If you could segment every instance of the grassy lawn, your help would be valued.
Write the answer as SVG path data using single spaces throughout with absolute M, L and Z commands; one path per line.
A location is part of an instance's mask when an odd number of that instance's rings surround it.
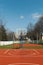
M 0 46 L 0 49 L 12 49 L 13 48 L 12 45 L 2 45 L 4 46 Z
M 43 49 L 43 46 L 30 46 L 26 47 L 22 47 L 24 48 L 29 49 Z
M 43 49 L 43 45 L 40 45 L 36 46 L 32 44 L 27 44 L 23 45 L 19 44 L 13 44 L 11 45 L 6 45 L 0 46 L 0 49 L 20 49 L 21 48 L 26 49 L 24 48 L 29 49 Z

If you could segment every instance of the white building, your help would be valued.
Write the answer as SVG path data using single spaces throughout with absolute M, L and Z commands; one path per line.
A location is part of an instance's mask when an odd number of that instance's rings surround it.
M 19 37 L 22 32 L 22 35 L 26 35 L 27 32 L 26 29 L 17 29 L 15 33 L 16 38 L 20 38 Z

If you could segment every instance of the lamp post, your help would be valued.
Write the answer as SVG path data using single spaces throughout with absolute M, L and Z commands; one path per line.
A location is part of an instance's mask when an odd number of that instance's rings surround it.
M 14 46 L 14 31 L 13 33 L 13 48 Z
M 37 33 L 37 45 L 38 43 L 38 31 Z

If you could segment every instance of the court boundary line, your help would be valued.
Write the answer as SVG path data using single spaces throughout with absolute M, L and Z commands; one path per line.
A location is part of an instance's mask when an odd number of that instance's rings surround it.
M 7 65 L 16 65 L 20 64 L 18 65 L 22 64 L 26 64 L 29 65 L 27 64 L 32 65 L 39 65 L 41 64 L 31 63 L 14 63 L 10 64 Z
M 10 49 L 6 49 L 8 50 L 4 51 L 4 54 L 8 53 Z
M 34 52 L 38 54 L 40 54 L 40 52 L 38 50 L 34 49 L 33 50 Z
M 21 54 L 21 55 L 20 54 L 16 55 L 12 53 L 10 51 L 12 51 L 11 49 L 8 49 L 3 54 L 0 54 L 0 57 L 43 57 L 43 55 L 42 54 L 40 54 L 40 52 L 37 49 L 25 49 L 33 52 L 32 54 L 27 54 L 27 55 L 24 54 L 24 55 Z M 23 50 L 23 49 L 19 49 L 19 51 Z M 26 52 L 24 48 L 24 52 Z M 3 54 L 5 54 L 4 56 Z M 13 51 L 14 51 L 14 50 Z M 15 50 L 16 51 L 16 50 Z M 7 54 L 7 55 L 6 54 Z M 6 56 L 5 55 L 6 55 Z M 10 56 L 9 56 L 10 55 Z
M 11 55 L 13 56 L 8 56 L 0 55 L 0 57 L 43 57 L 43 55 L 37 55 L 39 56 L 35 55 L 34 56 L 28 55 L 13 55 L 15 56 Z

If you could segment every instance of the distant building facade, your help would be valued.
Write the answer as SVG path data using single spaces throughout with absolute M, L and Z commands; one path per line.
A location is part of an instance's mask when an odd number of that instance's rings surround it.
M 15 34 L 15 37 L 19 40 L 23 39 L 22 40 L 24 39 L 26 34 L 26 30 L 24 29 L 18 29 Z
M 43 39 L 43 32 L 42 34 L 42 41 Z

